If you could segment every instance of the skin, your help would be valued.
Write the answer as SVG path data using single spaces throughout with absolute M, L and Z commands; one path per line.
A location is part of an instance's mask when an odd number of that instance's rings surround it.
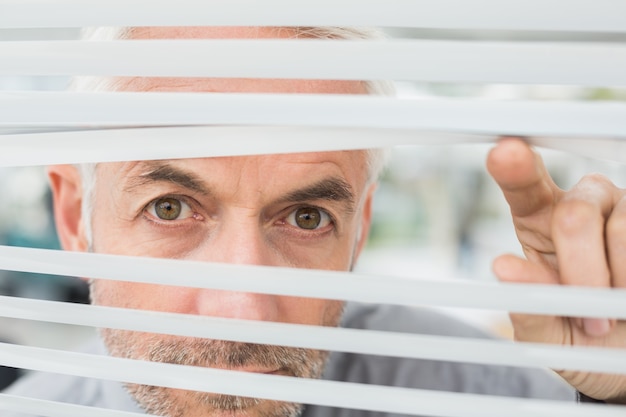
M 94 252 L 219 262 L 341 270 L 350 270 L 364 247 L 371 220 L 371 206 L 375 185 L 368 182 L 363 151 L 161 161 L 158 165 L 133 162 L 98 165 L 92 222 Z M 557 189 L 540 159 L 527 144 L 516 138 L 503 139 L 488 156 L 487 168 L 501 188 L 510 205 L 515 227 L 527 259 L 506 255 L 495 260 L 494 271 L 502 281 L 621 287 L 626 284 L 626 263 L 617 255 L 623 253 L 626 209 L 623 192 L 601 176 L 587 177 L 569 192 Z M 337 325 L 342 303 L 312 299 L 99 281 L 92 288 L 96 304 L 204 315 L 305 324 Z M 365 94 L 362 82 L 292 80 L 136 79 L 119 79 L 119 89 L 127 91 L 283 92 Z M 513 315 L 517 340 L 563 344 L 625 347 L 624 324 L 610 321 Z M 64 249 L 77 251 L 88 251 L 81 215 L 82 188 L 79 176 L 73 166 L 52 166 L 48 170 L 53 193 L 57 228 Z M 134 38 L 184 37 L 231 38 L 289 36 L 289 30 L 246 28 L 161 29 L 149 28 L 134 32 Z M 240 415 L 262 416 L 275 414 L 281 405 L 268 402 L 253 404 L 243 411 L 204 407 L 199 399 L 183 392 L 167 392 L 168 400 L 178 407 L 158 411 L 175 415 Z M 621 377 L 565 372 L 560 374 L 575 387 L 590 396 L 620 403 L 626 396 L 626 380 Z M 171 337 L 120 333 L 104 334 L 110 349 L 132 349 L 131 357 L 149 357 L 152 344 L 176 342 Z M 318 231 L 304 230 L 294 225 L 291 214 L 300 207 L 315 207 L 330 215 Z M 183 218 L 165 222 L 155 217 L 152 202 L 167 195 L 187 203 Z M 346 183 L 350 198 L 328 199 L 301 192 L 330 183 Z M 211 365 L 255 372 L 286 373 L 290 371 L 252 361 L 236 366 L 217 360 Z M 158 179 L 154 172 L 168 172 L 184 182 Z

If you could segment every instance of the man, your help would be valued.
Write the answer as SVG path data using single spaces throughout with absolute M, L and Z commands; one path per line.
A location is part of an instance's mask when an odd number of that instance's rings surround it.
M 372 215 L 372 203 L 380 154 L 377 150 L 336 152 L 100 164 L 96 167 L 52 166 L 48 170 L 54 197 L 56 223 L 62 245 L 68 250 L 248 264 L 350 271 L 365 245 Z M 626 264 L 618 256 L 623 246 L 624 192 L 601 177 L 588 177 L 567 194 L 556 187 L 536 154 L 521 140 L 505 139 L 489 154 L 488 169 L 500 185 L 511 208 L 518 235 L 528 260 L 506 255 L 494 263 L 495 272 L 503 281 L 574 284 L 601 286 L 624 286 Z M 327 365 L 325 352 L 205 340 L 104 329 L 101 333 L 107 352 L 116 356 L 292 376 L 333 379 L 426 388 L 574 400 L 573 391 L 543 373 L 504 368 L 334 355 Z M 357 411 L 324 409 L 277 402 L 136 385 L 128 385 L 126 394 L 118 384 L 36 375 L 9 391 L 51 399 L 176 417 L 223 416 L 311 416 L 365 414 Z M 279 322 L 331 326 L 339 325 L 344 305 L 336 301 L 160 286 L 95 280 L 91 285 L 93 303 L 100 305 Z M 97 88 L 128 91 L 265 92 L 366 94 L 372 90 L 364 82 L 292 80 L 128 78 L 102 81 Z M 566 319 L 515 315 L 513 320 L 519 340 L 568 344 L 625 347 L 624 324 L 605 320 Z M 347 326 L 477 337 L 480 333 L 430 313 L 395 308 L 351 306 L 342 321 Z M 317 36 L 314 31 L 283 28 L 138 28 L 123 32 L 125 37 L 136 39 L 179 38 L 235 38 Z M 575 388 L 593 398 L 618 402 L 626 399 L 625 378 L 567 372 L 560 373 Z

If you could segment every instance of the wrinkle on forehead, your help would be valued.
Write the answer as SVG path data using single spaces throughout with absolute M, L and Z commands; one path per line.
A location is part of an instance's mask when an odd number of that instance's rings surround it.
M 298 167 L 315 166 L 315 172 L 321 174 L 322 170 L 333 176 L 339 174 L 336 178 L 341 178 L 353 187 L 357 195 L 367 179 L 366 156 L 363 151 L 339 151 L 337 152 L 302 153 L 274 155 L 243 156 L 146 161 L 138 161 L 102 164 L 102 167 L 120 183 L 126 191 L 157 181 L 165 181 L 184 186 L 201 194 L 210 195 L 211 184 L 202 177 L 210 173 L 217 174 L 216 170 L 222 174 L 227 167 L 232 168 L 230 172 L 235 183 L 231 183 L 231 192 L 236 195 L 241 182 L 246 175 L 259 180 L 257 194 L 261 195 L 266 194 L 268 190 L 261 187 L 264 183 L 277 175 L 290 177 L 289 172 L 298 172 Z M 220 178 L 219 173 L 216 178 Z
M 116 91 L 143 92 L 217 92 L 234 93 L 238 92 L 253 93 L 290 93 L 313 94 L 368 94 L 364 81 L 340 80 L 311 80 L 234 78 L 190 78 L 168 77 L 116 77 L 114 83 Z M 139 40 L 150 39 L 282 39 L 308 37 L 306 33 L 289 27 L 216 27 L 140 27 L 131 29 L 129 39 Z
M 292 93 L 303 94 L 339 94 L 362 95 L 368 94 L 362 81 L 336 80 L 310 80 L 288 79 L 263 79 L 241 78 L 197 78 L 155 77 L 117 77 L 114 84 L 116 91 L 137 92 L 203 92 L 226 93 L 269 93 L 288 94 Z
M 299 32 L 292 28 L 284 27 L 253 27 L 237 26 L 233 27 L 225 26 L 209 26 L 207 27 L 139 27 L 131 29 L 129 38 L 134 39 L 207 39 L 259 39 L 280 38 L 284 39 L 297 37 Z

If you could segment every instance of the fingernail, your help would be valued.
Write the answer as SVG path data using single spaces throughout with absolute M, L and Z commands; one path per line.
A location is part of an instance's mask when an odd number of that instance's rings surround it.
M 583 327 L 585 331 L 588 335 L 597 337 L 604 336 L 610 331 L 611 327 L 610 320 L 606 319 L 583 319 Z

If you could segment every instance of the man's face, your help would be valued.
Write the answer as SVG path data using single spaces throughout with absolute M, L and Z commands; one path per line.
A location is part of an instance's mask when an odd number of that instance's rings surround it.
M 368 185 L 365 151 L 334 152 L 98 164 L 92 214 L 93 252 L 231 263 L 337 270 L 350 270 L 364 244 L 369 227 L 373 186 Z M 118 282 L 102 280 L 92 283 L 92 298 L 95 304 L 160 311 L 301 324 L 337 326 L 343 305 L 337 301 Z M 108 349 L 117 356 L 301 377 L 320 377 L 327 354 L 318 351 L 176 337 L 105 329 L 102 333 Z M 130 386 L 130 390 L 142 407 L 155 414 L 190 417 L 211 415 L 292 416 L 299 412 L 297 405 L 144 386 Z M 309 93 L 329 92 L 352 94 L 364 93 L 362 84 L 356 82 L 251 80 L 171 79 L 129 79 L 120 84 L 123 90 L 134 91 L 270 91 Z M 61 191 L 62 183 L 51 168 L 56 210 L 61 211 L 76 203 L 77 198 Z M 66 249 L 81 248 L 80 226 L 65 227 L 67 222 L 60 221 L 59 230 Z M 247 37 L 238 32 L 243 29 L 222 29 L 226 37 Z
M 180 160 L 99 165 L 97 172 L 93 217 L 93 250 L 98 252 L 220 262 L 342 270 L 351 269 L 358 247 L 358 229 L 362 227 L 365 190 L 364 157 L 363 152 L 336 152 L 331 153 Z M 97 280 L 91 289 L 95 304 L 193 314 L 304 324 L 334 326 L 338 324 L 342 305 L 336 301 L 186 288 L 180 288 Z M 322 352 L 141 334 L 116 330 L 104 330 L 103 335 L 111 353 L 119 356 L 304 377 L 319 377 L 326 356 Z M 218 410 L 225 412 L 244 410 L 261 415 L 294 415 L 295 406 L 220 396 L 203 395 L 163 389 L 132 386 L 131 390 L 143 405 L 159 404 L 151 412 L 192 415 L 191 410 Z

